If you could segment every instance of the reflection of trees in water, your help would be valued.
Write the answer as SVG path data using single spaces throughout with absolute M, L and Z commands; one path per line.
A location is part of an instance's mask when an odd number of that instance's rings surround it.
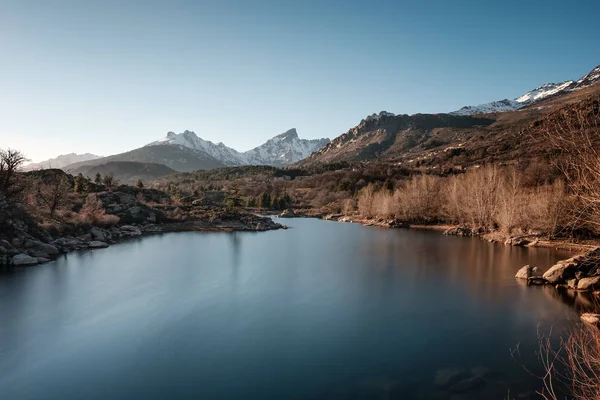
M 372 229 L 372 234 L 362 242 L 362 253 L 367 255 L 371 261 L 368 265 L 373 272 L 381 275 L 388 282 L 393 282 L 396 277 L 415 284 L 425 281 L 459 285 L 477 301 L 485 300 L 490 303 L 500 303 L 507 295 L 507 285 L 526 285 L 525 281 L 520 282 L 514 278 L 515 272 L 525 264 L 533 265 L 544 271 L 558 261 L 572 256 L 571 252 L 542 248 L 525 248 L 487 242 L 479 238 L 446 237 L 436 232 Z M 543 290 L 547 296 L 581 312 L 597 309 L 593 296 L 571 290 L 556 289 L 552 286 L 522 288 L 527 291 Z M 531 302 L 537 297 L 530 297 L 530 293 L 519 291 L 525 307 L 534 307 Z M 535 301 L 540 308 L 544 305 Z
M 231 232 L 229 236 L 231 247 L 230 251 L 231 257 L 231 269 L 232 275 L 231 273 L 232 284 L 236 285 L 238 281 L 241 252 L 241 239 L 240 235 L 236 232 Z
M 585 292 L 580 292 L 573 289 L 560 287 L 556 288 L 551 285 L 544 285 L 543 288 L 544 293 L 551 299 L 560 301 L 565 304 L 575 309 L 578 313 L 591 312 L 597 312 L 600 308 L 598 301 L 592 294 Z

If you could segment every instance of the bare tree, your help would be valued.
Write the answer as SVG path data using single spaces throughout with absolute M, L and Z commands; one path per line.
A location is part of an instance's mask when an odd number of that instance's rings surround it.
M 563 173 L 570 190 L 582 205 L 575 216 L 575 227 L 582 226 L 588 226 L 596 231 L 600 231 L 600 98 L 596 97 L 583 102 L 578 105 L 563 109 L 553 115 L 551 120 L 545 123 L 542 128 L 543 133 L 559 156 L 555 159 L 557 165 Z
M 51 217 L 54 217 L 56 210 L 65 203 L 71 190 L 71 186 L 65 176 L 59 176 L 55 175 L 47 181 L 38 184 L 36 195 L 48 209 Z
M 25 162 L 29 160 L 19 151 L 10 149 L 5 150 L 0 148 L 0 192 L 8 199 L 12 199 L 22 192 L 26 188 L 18 173 Z
M 116 187 L 119 183 L 112 173 L 109 173 L 104 176 L 103 181 L 104 184 L 107 190 L 111 190 Z

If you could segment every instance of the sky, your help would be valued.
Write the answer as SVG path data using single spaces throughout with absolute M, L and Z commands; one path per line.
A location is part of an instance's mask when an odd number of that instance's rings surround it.
M 260 0 L 176 1 L 111 1 L 0 0 L 0 148 L 21 149 L 33 162 L 68 153 L 92 153 L 105 156 L 131 150 L 165 136 L 168 131 L 194 130 L 200 137 L 244 151 L 260 145 L 273 136 L 295 127 L 302 138 L 336 137 L 359 123 L 364 116 L 384 110 L 404 114 L 450 112 L 464 106 L 515 97 L 544 83 L 579 78 L 600 63 L 600 1 L 446 1 Z

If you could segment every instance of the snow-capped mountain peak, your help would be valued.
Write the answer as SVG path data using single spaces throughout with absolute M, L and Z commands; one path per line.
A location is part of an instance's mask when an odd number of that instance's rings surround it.
M 61 155 L 55 158 L 36 163 L 30 163 L 23 168 L 28 171 L 36 170 L 38 169 L 57 168 L 59 169 L 74 163 L 94 160 L 100 158 L 100 156 L 88 153 L 82 154 L 71 153 L 69 154 Z
M 175 145 L 187 147 L 199 153 L 206 153 L 227 165 L 267 165 L 282 166 L 291 164 L 301 160 L 328 143 L 330 139 L 318 139 L 312 140 L 300 139 L 295 127 L 270 139 L 264 144 L 246 152 L 240 152 L 227 146 L 221 142 L 217 144 L 200 138 L 193 132 L 187 130 L 179 134 L 168 132 L 166 136 L 145 146 L 170 145 Z
M 500 101 L 495 101 L 474 106 L 467 106 L 463 107 L 459 110 L 449 113 L 453 115 L 470 115 L 518 110 L 523 107 L 546 98 L 564 93 L 585 87 L 600 81 L 600 66 L 598 66 L 577 81 L 569 80 L 558 83 L 547 83 L 528 92 L 512 100 L 507 99 Z

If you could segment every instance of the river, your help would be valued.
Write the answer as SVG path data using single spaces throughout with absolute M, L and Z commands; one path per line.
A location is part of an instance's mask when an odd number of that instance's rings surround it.
M 153 398 L 252 399 L 448 399 L 455 395 L 447 388 L 435 388 L 435 374 L 447 368 L 482 371 L 483 383 L 459 395 L 464 399 L 501 399 L 533 392 L 542 383 L 522 368 L 536 369 L 537 331 L 559 333 L 577 318 L 575 307 L 550 287 L 526 287 L 514 279 L 515 272 L 526 263 L 545 268 L 571 254 L 555 250 L 516 248 L 469 238 L 447 237 L 432 231 L 385 229 L 311 219 L 286 220 L 290 230 L 259 233 L 170 233 L 117 244 L 107 249 L 67 254 L 53 263 L 0 275 L 0 399 L 149 399 Z M 521 357 L 510 356 L 518 345 Z

